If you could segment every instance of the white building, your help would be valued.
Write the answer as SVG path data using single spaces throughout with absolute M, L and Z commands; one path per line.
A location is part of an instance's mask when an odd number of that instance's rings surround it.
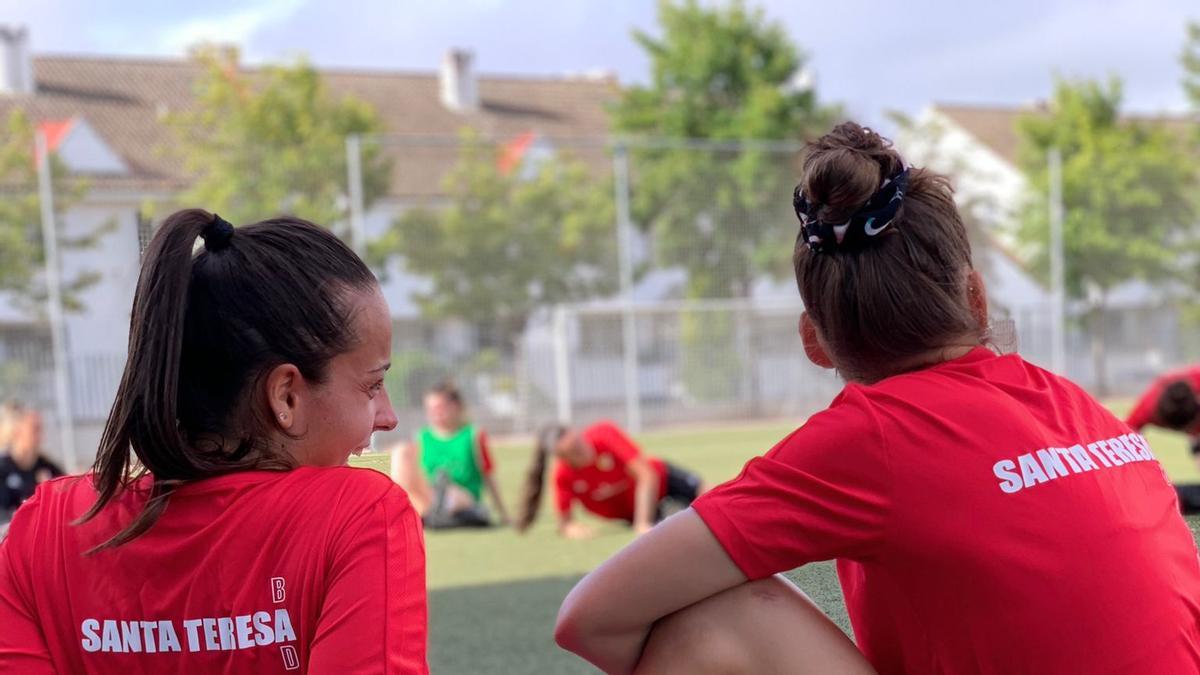
M 976 215 L 988 226 L 997 243 L 991 259 L 999 262 L 989 280 L 991 294 L 1015 317 L 1022 341 L 1021 351 L 1040 363 L 1049 363 L 1050 295 L 1023 270 L 1030 253 L 1017 239 L 1019 208 L 1029 197 L 1027 183 L 1017 163 L 1020 144 L 1017 123 L 1023 115 L 1038 114 L 1037 108 L 933 104 L 924 110 L 896 141 L 908 161 L 952 175 L 959 203 L 973 205 Z M 1185 346 L 1181 338 L 1180 317 L 1174 301 L 1177 292 L 1135 280 L 1113 288 L 1108 297 L 1109 319 L 1106 327 L 1108 378 L 1115 392 L 1132 393 L 1168 365 L 1183 358 Z M 1082 302 L 1068 303 L 1066 374 L 1087 386 L 1093 384 L 1094 374 L 1088 336 L 1078 320 L 1086 308 Z M 1182 131 L 1186 129 L 1187 119 L 1166 117 L 1133 117 L 1129 118 Z

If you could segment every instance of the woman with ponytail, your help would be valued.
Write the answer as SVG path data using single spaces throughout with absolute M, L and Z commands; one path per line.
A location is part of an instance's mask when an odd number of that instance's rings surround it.
M 550 459 L 555 459 L 553 480 L 559 534 L 570 539 L 585 538 L 591 535 L 590 529 L 572 518 L 572 509 L 576 501 L 595 516 L 630 523 L 639 534 L 646 532 L 671 509 L 685 508 L 706 490 L 699 477 L 677 466 L 644 454 L 628 435 L 612 422 L 602 421 L 578 431 L 565 426 L 555 425 L 544 428 L 539 434 L 527 478 L 517 529 L 523 532 L 533 524 L 539 510 L 547 466 Z
M 39 673 L 284 672 L 425 673 L 426 629 L 423 545 L 419 521 L 404 492 L 381 473 L 344 466 L 367 446 L 373 433 L 397 424 L 383 381 L 391 349 L 391 321 L 377 281 L 360 259 L 326 229 L 296 218 L 278 218 L 239 228 L 210 213 L 192 208 L 167 217 L 147 249 L 133 304 L 128 359 L 91 473 L 49 481 L 16 513 L 0 556 L 0 672 Z

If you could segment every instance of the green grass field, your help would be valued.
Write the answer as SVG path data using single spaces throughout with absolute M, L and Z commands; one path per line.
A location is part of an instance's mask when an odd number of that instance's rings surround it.
M 430 619 L 430 666 L 438 675 L 478 673 L 589 673 L 595 671 L 555 646 L 550 632 L 559 603 L 578 578 L 633 539 L 627 527 L 594 520 L 599 536 L 587 541 L 566 541 L 555 535 L 551 510 L 544 505 L 543 517 L 529 533 L 521 537 L 509 530 L 430 532 L 426 536 Z M 747 459 L 765 451 L 795 426 L 778 424 L 648 433 L 637 437 L 647 452 L 678 463 L 714 484 L 735 476 Z M 818 563 L 794 571 L 792 577 L 843 629 L 849 627 L 832 563 Z M 1181 436 L 1152 431 L 1147 436 L 1169 475 L 1178 482 L 1200 482 L 1200 478 Z M 511 510 L 515 504 L 522 476 L 533 449 L 525 446 L 499 445 L 494 448 L 500 482 Z M 361 457 L 354 463 L 387 471 L 387 455 L 378 454 Z M 1128 404 L 1116 401 L 1111 407 L 1120 415 Z M 1195 533 L 1199 521 L 1191 521 Z

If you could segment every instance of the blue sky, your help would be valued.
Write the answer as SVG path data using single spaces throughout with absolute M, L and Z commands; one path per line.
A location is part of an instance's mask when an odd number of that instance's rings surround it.
M 756 3 L 786 27 L 794 41 L 809 55 L 821 97 L 844 104 L 853 116 L 878 123 L 889 108 L 915 112 L 931 101 L 1020 104 L 1047 97 L 1055 74 L 1073 77 L 1123 77 L 1128 107 L 1141 111 L 1179 111 L 1185 108 L 1178 61 L 1186 19 L 1200 20 L 1200 1 L 1187 0 L 1011 0 L 1005 2 L 908 0 L 901 3 L 865 0 L 763 0 Z M 29 25 L 35 52 L 158 55 L 181 55 L 191 43 L 204 39 L 239 43 L 248 62 L 283 60 L 304 52 L 318 65 L 433 71 L 445 49 L 456 45 L 474 49 L 482 73 L 557 74 L 614 70 L 624 83 L 647 78 L 647 60 L 630 37 L 631 28 L 654 29 L 655 3 L 650 0 L 375 0 L 269 0 L 181 3 L 145 0 L 0 0 L 0 22 Z

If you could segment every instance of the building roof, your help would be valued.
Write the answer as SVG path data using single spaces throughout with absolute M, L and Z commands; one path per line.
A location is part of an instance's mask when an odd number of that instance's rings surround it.
M 1037 106 L 996 106 L 935 103 L 933 108 L 956 124 L 1006 161 L 1016 166 L 1020 142 L 1017 130 L 1017 120 L 1023 116 L 1047 114 L 1045 109 Z M 1183 135 L 1193 129 L 1196 122 L 1184 116 L 1154 115 L 1127 115 L 1126 120 L 1164 126 Z
M 445 108 L 439 98 L 437 74 L 373 70 L 322 70 L 327 86 L 336 95 L 351 95 L 374 106 L 387 132 L 406 139 L 387 146 L 394 165 L 390 195 L 396 197 L 437 195 L 440 177 L 456 157 L 450 140 L 468 125 L 485 137 L 505 141 L 529 132 L 552 138 L 603 138 L 608 132 L 607 105 L 618 96 L 615 78 L 543 78 L 482 75 L 479 79 L 480 107 L 462 114 Z M 169 152 L 175 136 L 163 121 L 166 113 L 192 110 L 193 89 L 202 69 L 190 60 L 83 56 L 34 56 L 33 67 L 37 89 L 33 95 L 0 95 L 0 118 L 20 106 L 36 121 L 83 117 L 130 168 L 130 174 L 93 176 L 94 187 L 175 190 L 188 185 L 179 160 Z M 256 68 L 242 68 L 252 74 Z

